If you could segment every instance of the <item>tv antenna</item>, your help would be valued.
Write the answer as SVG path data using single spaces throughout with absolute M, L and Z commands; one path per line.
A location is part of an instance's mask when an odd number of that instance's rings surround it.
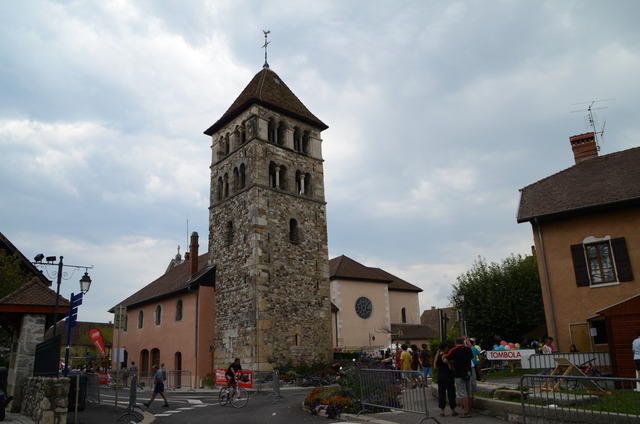
M 269 68 L 269 66 L 267 60 L 267 47 L 269 43 L 269 41 L 267 41 L 268 34 L 270 34 L 270 31 L 268 30 L 263 30 L 265 41 L 264 45 L 262 46 L 265 50 L 265 62 L 263 66 L 263 67 L 268 68 Z
M 610 99 L 605 99 L 597 100 L 586 102 L 575 103 L 571 105 L 579 105 L 588 104 L 587 109 L 583 109 L 571 111 L 571 113 L 584 112 L 588 112 L 586 118 L 588 120 L 588 124 L 591 128 L 594 135 L 597 150 L 600 151 L 600 145 L 598 139 L 598 135 L 602 140 L 605 128 L 606 122 L 605 120 L 599 132 L 597 129 L 597 124 L 596 119 L 594 115 L 594 110 L 607 109 L 607 106 L 597 107 L 593 107 L 595 103 L 599 102 L 612 101 L 617 99 L 612 98 Z

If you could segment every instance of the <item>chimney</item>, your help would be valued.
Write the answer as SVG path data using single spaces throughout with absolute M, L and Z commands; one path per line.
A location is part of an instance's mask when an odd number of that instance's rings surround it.
M 194 231 L 191 235 L 191 239 L 189 249 L 190 250 L 188 259 L 189 265 L 189 276 L 193 275 L 197 272 L 198 268 L 198 246 L 199 248 L 198 241 L 198 233 Z M 185 260 L 186 262 L 186 257 Z
M 575 163 L 578 164 L 584 161 L 598 156 L 598 147 L 596 143 L 595 136 L 596 135 L 592 132 L 587 133 L 570 137 L 570 142 L 574 155 Z

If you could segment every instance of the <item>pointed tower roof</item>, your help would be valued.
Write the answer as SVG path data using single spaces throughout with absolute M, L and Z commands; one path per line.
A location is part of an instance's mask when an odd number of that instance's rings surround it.
M 266 64 L 262 70 L 255 75 L 251 81 L 220 119 L 205 131 L 204 134 L 211 135 L 216 131 L 228 123 L 253 104 L 259 104 L 281 113 L 285 114 L 305 122 L 321 130 L 325 130 L 329 127 L 311 113 L 275 72 L 274 73 Z

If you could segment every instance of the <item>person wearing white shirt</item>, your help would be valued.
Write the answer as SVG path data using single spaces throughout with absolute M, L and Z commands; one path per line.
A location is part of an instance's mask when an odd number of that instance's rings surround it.
M 640 379 L 640 331 L 636 331 L 637 336 L 632 343 L 632 350 L 634 355 L 633 357 L 635 366 L 636 374 L 636 379 Z M 636 383 L 636 387 L 635 391 L 640 393 L 640 383 Z

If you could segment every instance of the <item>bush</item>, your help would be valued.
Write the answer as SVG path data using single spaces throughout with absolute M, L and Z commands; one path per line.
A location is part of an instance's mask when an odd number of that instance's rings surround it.
M 312 390 L 305 399 L 304 404 L 310 408 L 312 414 L 317 414 L 320 410 L 324 409 L 328 418 L 336 419 L 342 412 L 356 412 L 356 402 L 348 391 L 340 388 L 329 388 L 319 387 Z
M 213 388 L 215 385 L 216 378 L 214 373 L 208 373 L 203 379 L 203 383 L 204 387 L 211 388 Z

